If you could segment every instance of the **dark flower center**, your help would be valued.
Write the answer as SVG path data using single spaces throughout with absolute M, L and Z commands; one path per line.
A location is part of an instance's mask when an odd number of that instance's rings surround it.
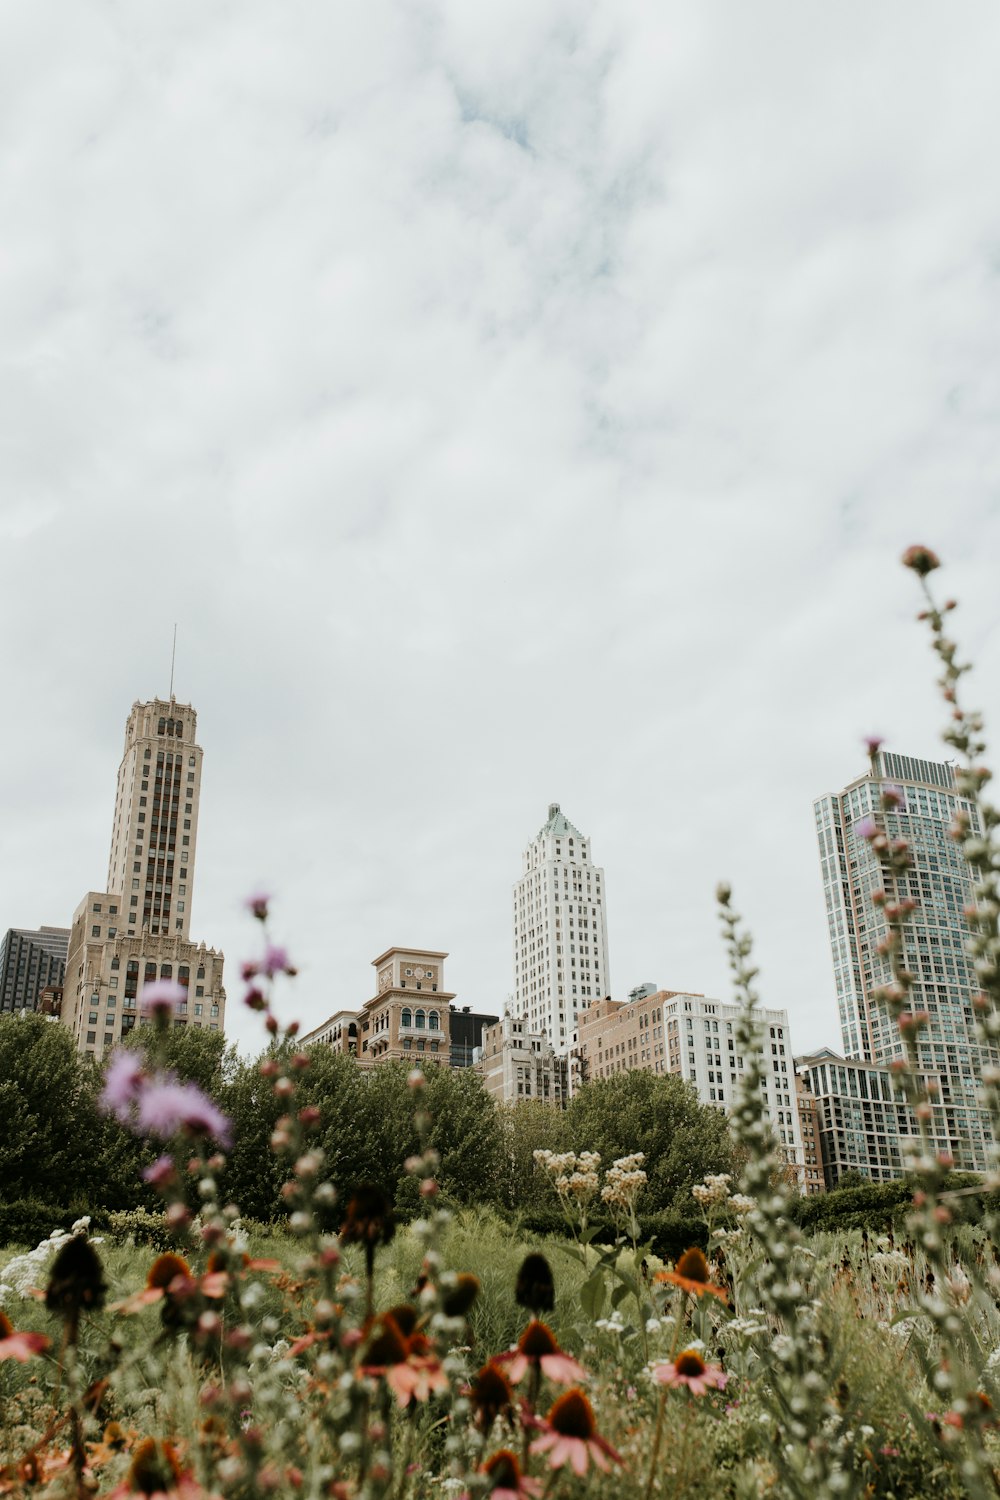
M 133 1493 L 151 1496 L 161 1493 L 171 1493 L 181 1474 L 171 1452 L 165 1447 L 160 1447 L 154 1439 L 145 1439 L 135 1451 L 128 1474 L 128 1483 Z
M 700 1248 L 695 1247 L 689 1249 L 682 1254 L 676 1265 L 676 1272 L 687 1279 L 699 1283 L 709 1283 L 709 1267 L 705 1256 Z
M 369 1344 L 364 1357 L 364 1363 L 369 1366 L 381 1367 L 404 1363 L 407 1356 L 406 1344 L 395 1320 L 386 1314 L 382 1320 L 382 1328 Z
M 692 1378 L 700 1376 L 704 1373 L 707 1367 L 697 1352 L 693 1350 L 687 1350 L 678 1355 L 675 1364 L 675 1369 L 679 1375 Z
M 188 1278 L 191 1274 L 189 1265 L 182 1257 L 172 1252 L 165 1252 L 157 1257 L 151 1266 L 147 1276 L 147 1288 L 167 1288 L 178 1276 Z
M 551 1310 L 554 1306 L 554 1283 L 551 1269 L 545 1257 L 534 1251 L 526 1256 L 519 1270 L 515 1290 L 515 1297 L 518 1304 L 528 1308 L 535 1313 Z
M 460 1317 L 468 1312 L 479 1293 L 480 1283 L 477 1277 L 470 1273 L 460 1273 L 456 1278 L 454 1286 L 446 1290 L 442 1299 L 442 1307 L 445 1314 L 450 1317 Z
M 559 1352 L 558 1345 L 550 1329 L 541 1321 L 534 1319 L 523 1332 L 518 1342 L 518 1348 L 521 1353 L 536 1359 Z
M 548 1423 L 559 1435 L 587 1440 L 592 1439 L 596 1431 L 592 1409 L 588 1400 L 581 1390 L 574 1388 L 566 1393 L 555 1402 L 548 1415 Z
M 415 1331 L 418 1317 L 417 1310 L 409 1304 L 404 1303 L 392 1306 L 385 1316 L 392 1319 L 404 1338 L 409 1338 Z
M 471 1398 L 475 1406 L 481 1411 L 494 1417 L 502 1410 L 509 1407 L 512 1401 L 512 1393 L 511 1388 L 504 1374 L 493 1363 L 489 1363 L 478 1372 L 471 1393 Z
M 503 1488 L 516 1491 L 520 1488 L 521 1476 L 519 1464 L 514 1454 L 508 1450 L 500 1450 L 487 1461 L 483 1467 L 485 1473 L 489 1475 L 492 1482 L 492 1489 Z
M 0 1309 L 0 1338 L 9 1338 L 14 1332 L 13 1326 L 4 1312 Z
M 46 1294 L 46 1306 L 50 1312 L 76 1315 L 83 1306 L 98 1309 L 103 1306 L 106 1289 L 101 1262 L 96 1252 L 84 1236 L 75 1235 L 65 1243 L 53 1262 Z

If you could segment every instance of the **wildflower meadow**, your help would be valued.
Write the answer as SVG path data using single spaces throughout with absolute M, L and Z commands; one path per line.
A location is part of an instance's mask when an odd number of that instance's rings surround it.
M 244 968 L 247 1003 L 260 1014 L 266 1039 L 246 1120 L 267 1119 L 266 1135 L 238 1126 L 206 1085 L 177 1071 L 171 1050 L 177 992 L 168 982 L 146 987 L 143 1047 L 119 1049 L 100 1078 L 101 1118 L 141 1150 L 134 1210 L 76 1221 L 0 1252 L 0 1494 L 45 1497 L 176 1497 L 180 1500 L 375 1500 L 704 1497 L 996 1496 L 1000 1483 L 1000 1270 L 991 1197 L 997 1177 L 957 1187 L 929 1134 L 929 1090 L 915 1063 L 924 1017 L 913 1005 L 905 962 L 908 849 L 875 817 L 863 833 L 881 866 L 892 980 L 880 993 L 902 1042 L 894 1077 L 918 1124 L 903 1212 L 883 1228 L 809 1229 L 762 1106 L 757 980 L 750 938 L 727 886 L 717 892 L 722 933 L 742 1010 L 738 1043 L 748 1063 L 726 1141 L 716 1140 L 665 1233 L 652 1234 L 645 1208 L 661 1179 L 669 1138 L 608 1156 L 590 1139 L 546 1135 L 543 1116 L 510 1147 L 545 1199 L 538 1217 L 461 1204 L 461 1164 L 476 1172 L 477 1103 L 453 1098 L 468 1114 L 453 1166 L 441 1148 L 446 1101 L 431 1071 L 405 1074 L 406 1135 L 396 1128 L 401 1187 L 394 1193 L 337 1161 L 327 1127 L 341 1074 L 313 1086 L 324 1062 L 284 1016 L 295 964 L 271 935 L 268 897 L 249 899 L 261 950 Z M 987 800 L 982 723 L 960 694 L 967 669 L 945 627 L 955 604 L 937 604 L 930 582 L 938 559 L 915 547 L 903 559 L 918 578 L 949 717 L 946 739 L 962 759 L 956 783 L 981 816 L 981 837 L 959 819 L 952 831 L 977 875 L 977 898 L 966 914 L 980 991 L 973 1000 L 981 1039 L 995 1049 L 1000 1031 L 1000 814 Z M 273 1179 L 280 1212 L 235 1202 L 231 1186 L 238 1164 L 249 1195 Z M 979 1081 L 1000 1141 L 1000 1068 Z M 709 1110 L 704 1131 L 725 1128 Z

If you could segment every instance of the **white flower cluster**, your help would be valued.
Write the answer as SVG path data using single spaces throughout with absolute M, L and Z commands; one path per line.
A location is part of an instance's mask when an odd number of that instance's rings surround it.
M 0 1271 L 0 1308 L 15 1297 L 24 1300 L 44 1279 L 45 1269 L 48 1263 L 67 1241 L 78 1234 L 87 1234 L 91 1220 L 89 1215 L 74 1222 L 70 1231 L 55 1229 L 31 1251 L 11 1259 Z M 96 1245 L 102 1242 L 99 1237 L 90 1241 Z
M 733 1213 L 741 1217 L 753 1212 L 757 1206 L 756 1198 L 743 1193 L 733 1193 L 728 1200 L 728 1206 Z
M 640 1152 L 614 1161 L 606 1174 L 605 1184 L 601 1193 L 602 1200 L 613 1208 L 618 1208 L 630 1213 L 634 1211 L 635 1203 L 639 1193 L 647 1181 L 647 1174 L 641 1169 L 645 1161 L 645 1154 Z
M 598 1153 L 586 1151 L 579 1153 L 554 1153 L 548 1150 L 535 1150 L 532 1155 L 536 1163 L 552 1177 L 554 1187 L 560 1196 L 587 1201 L 597 1193 L 599 1186 L 598 1171 L 601 1159 Z
M 697 1202 L 704 1208 L 721 1204 L 729 1197 L 729 1183 L 732 1179 L 730 1173 L 707 1175 L 704 1182 L 694 1186 L 691 1191 Z

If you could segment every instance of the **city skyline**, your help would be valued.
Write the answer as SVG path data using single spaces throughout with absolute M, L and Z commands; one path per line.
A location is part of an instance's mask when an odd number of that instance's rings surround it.
M 896 560 L 914 542 L 942 555 L 941 591 L 962 601 L 950 627 L 977 667 L 965 690 L 1000 734 L 1000 636 L 996 616 L 1000 183 L 994 161 L 1000 106 L 994 71 L 1000 11 L 973 2 L 962 25 L 933 7 L 725 8 L 541 1 L 484 14 L 451 0 L 414 8 L 375 1 L 351 15 L 310 2 L 287 14 L 249 0 L 235 8 L 116 7 L 105 24 L 77 6 L 24 7 L 1 61 L 13 152 L 0 165 L 8 200 L 2 381 L 9 439 L 0 454 L 1 623 L 5 633 L 4 842 L 0 897 L 3 929 L 67 924 L 82 891 L 101 881 L 124 705 L 168 694 L 173 629 L 177 621 L 176 696 L 197 705 L 205 747 L 196 926 L 227 953 L 230 1035 L 252 1048 L 261 1036 L 232 979 L 260 938 L 240 903 L 259 884 L 275 892 L 273 929 L 300 967 L 278 1004 L 308 1027 L 362 998 L 370 957 L 391 941 L 449 950 L 449 985 L 477 1011 L 501 1013 L 511 990 L 510 898 L 523 847 L 549 800 L 568 808 L 607 870 L 613 993 L 642 984 L 730 996 L 712 893 L 726 879 L 756 939 L 763 1003 L 784 1010 L 803 1051 L 836 1043 L 838 1023 L 811 806 L 864 771 L 864 735 L 917 758 L 939 759 L 943 723 L 915 580 Z

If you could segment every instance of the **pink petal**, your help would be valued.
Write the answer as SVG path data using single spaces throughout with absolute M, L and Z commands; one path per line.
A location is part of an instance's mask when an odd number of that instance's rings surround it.
M 50 1340 L 45 1336 L 35 1333 L 16 1332 L 0 1340 L 0 1361 L 12 1358 L 22 1363 L 49 1347 Z

